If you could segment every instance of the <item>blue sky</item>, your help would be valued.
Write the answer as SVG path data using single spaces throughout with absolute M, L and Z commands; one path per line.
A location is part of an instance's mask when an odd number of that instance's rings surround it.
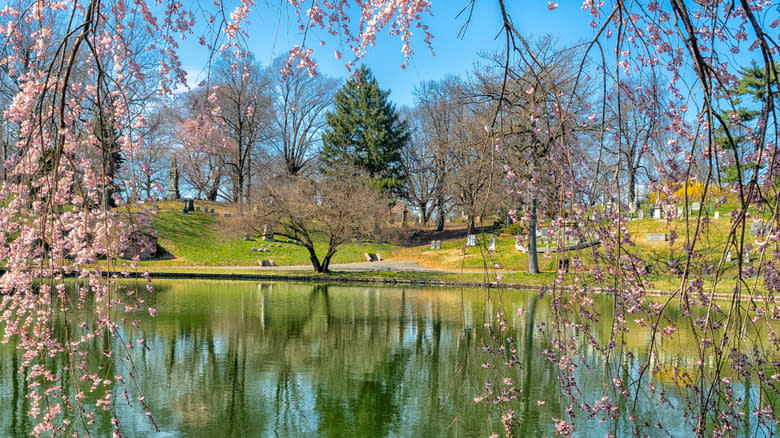
M 404 62 L 399 38 L 382 35 L 363 61 L 372 69 L 382 88 L 391 90 L 390 97 L 397 106 L 413 105 L 413 89 L 420 82 L 442 78 L 449 74 L 463 75 L 471 70 L 481 51 L 494 52 L 503 48 L 504 38 L 495 39 L 501 24 L 497 1 L 477 1 L 471 23 L 464 38 L 456 37 L 466 17 L 455 18 L 459 11 L 467 4 L 466 0 L 433 0 L 433 17 L 426 17 L 424 21 L 434 35 L 433 44 L 435 56 L 431 55 L 420 34 L 414 35 L 412 47 L 416 52 L 404 71 L 399 66 Z M 546 1 L 523 1 L 507 2 L 517 28 L 525 35 L 555 34 L 561 43 L 575 42 L 593 35 L 588 14 L 579 9 L 579 3 L 569 0 L 560 0 L 561 7 L 553 11 L 548 10 Z M 275 5 L 261 4 L 252 14 L 247 45 L 259 62 L 266 65 L 277 56 L 287 53 L 290 48 L 302 42 L 302 34 L 297 28 L 292 10 L 286 6 L 286 0 L 276 0 Z M 316 31 L 307 37 L 307 43 L 315 49 L 315 59 L 319 63 L 321 72 L 333 77 L 346 78 L 349 74 L 344 66 L 349 50 L 321 31 Z M 184 67 L 194 77 L 203 69 L 208 55 L 205 48 L 195 45 L 196 38 L 190 38 L 182 47 L 181 56 Z M 333 53 L 337 49 L 344 53 L 342 60 L 336 60 Z M 319 40 L 325 40 L 325 46 L 319 47 Z M 198 81 L 191 78 L 191 84 Z

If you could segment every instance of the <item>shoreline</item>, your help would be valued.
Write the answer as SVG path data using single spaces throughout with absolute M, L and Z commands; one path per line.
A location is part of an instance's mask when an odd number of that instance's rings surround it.
M 509 282 L 503 282 L 496 286 L 490 283 L 470 281 L 455 281 L 430 279 L 384 278 L 365 276 L 340 276 L 334 272 L 324 275 L 291 275 L 277 274 L 280 270 L 270 272 L 278 272 L 274 274 L 268 274 L 180 272 L 150 272 L 151 279 L 191 279 L 214 280 L 263 281 L 328 283 L 333 284 L 360 284 L 394 286 L 432 287 L 443 288 L 467 288 L 505 290 L 538 291 L 542 288 L 550 288 L 553 284 L 537 284 L 533 285 Z M 670 297 L 677 291 L 660 289 L 646 289 L 646 295 L 656 297 Z M 707 294 L 708 298 L 719 301 L 728 301 L 734 298 L 731 294 L 723 293 Z M 759 300 L 763 302 L 767 301 L 766 297 L 743 295 L 739 301 Z M 607 288 L 590 286 L 592 292 L 601 295 L 609 295 Z M 128 279 L 145 279 L 142 273 L 131 273 Z M 365 274 L 371 274 L 373 271 L 361 271 Z M 777 297 L 773 301 L 778 301 Z

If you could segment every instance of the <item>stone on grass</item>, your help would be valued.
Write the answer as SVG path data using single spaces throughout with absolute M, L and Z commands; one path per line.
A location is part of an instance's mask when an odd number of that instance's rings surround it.
M 646 235 L 646 239 L 644 239 L 648 242 L 663 242 L 667 241 L 667 234 L 665 233 L 647 233 Z

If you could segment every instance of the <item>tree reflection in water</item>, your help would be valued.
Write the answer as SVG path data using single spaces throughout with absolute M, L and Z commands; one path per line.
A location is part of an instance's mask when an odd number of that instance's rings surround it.
M 485 436 L 503 431 L 493 411 L 474 401 L 490 372 L 480 365 L 488 359 L 482 349 L 485 340 L 484 317 L 495 312 L 484 291 L 350 287 L 305 284 L 158 280 L 154 306 L 159 310 L 158 318 L 143 317 L 143 325 L 134 332 L 122 334 L 127 340 L 145 336 L 150 350 L 140 351 L 135 360 L 143 391 L 161 429 L 172 436 L 203 437 L 322 436 Z M 524 393 L 516 404 L 521 436 L 552 435 L 551 418 L 561 415 L 555 365 L 538 357 L 551 341 L 536 325 L 551 321 L 549 302 L 534 293 L 505 292 L 501 298 L 505 309 L 525 308 L 526 314 L 509 318 L 510 335 L 516 339 L 523 365 L 507 373 Z M 22 437 L 29 428 L 23 394 L 24 377 L 17 374 L 20 354 L 9 346 L 0 346 L 0 403 L 8 413 L 0 417 L 0 436 Z M 597 399 L 603 386 L 603 365 L 598 355 L 585 351 L 588 366 L 576 371 L 580 387 L 587 396 Z M 142 414 L 119 403 L 121 424 L 128 428 L 128 436 L 145 436 L 154 431 Z M 632 423 L 621 417 L 610 431 L 595 422 L 579 425 L 578 432 L 589 435 L 622 434 Z M 643 337 L 629 338 L 626 348 L 637 352 L 636 367 L 642 360 Z M 108 417 L 98 416 L 95 436 L 111 430 Z M 683 347 L 665 346 L 668 355 L 686 358 Z M 127 371 L 123 358 L 116 358 L 110 366 Z M 609 300 L 603 300 L 601 314 L 610 314 Z M 646 419 L 671 413 L 646 411 Z M 131 402 L 140 394 L 128 394 Z M 750 381 L 743 386 L 750 392 Z

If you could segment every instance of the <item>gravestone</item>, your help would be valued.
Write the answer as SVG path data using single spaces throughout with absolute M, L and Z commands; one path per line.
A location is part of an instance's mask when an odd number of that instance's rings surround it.
M 382 257 L 377 254 L 371 253 L 364 253 L 364 256 L 368 262 L 375 262 L 382 261 Z
M 213 208 L 211 208 L 210 211 L 210 213 L 214 214 L 215 213 L 215 209 Z
M 524 253 L 528 252 L 527 251 L 527 248 L 521 243 L 519 239 L 516 239 L 515 245 L 515 249 Z
M 667 241 L 667 234 L 665 233 L 647 233 L 646 236 L 646 241 L 649 242 L 663 242 Z
M 406 206 L 405 204 L 402 213 L 402 227 L 407 227 L 408 225 L 407 221 L 408 219 L 408 210 Z
M 701 209 L 701 203 L 699 202 L 692 202 L 690 206 L 691 210 L 694 211 L 700 211 Z
M 190 211 L 194 211 L 194 203 L 193 199 L 189 199 L 187 202 L 187 209 Z
M 548 246 L 544 247 L 544 257 L 548 257 L 547 258 L 551 257 L 552 248 L 550 245 L 546 245 Z
M 266 224 L 265 226 L 264 224 L 263 235 L 263 240 L 268 241 L 272 241 L 274 240 L 272 227 L 268 224 Z
M 251 240 L 250 235 L 248 232 L 245 232 L 244 235 L 244 239 L 245 241 L 249 241 Z
M 714 219 L 718 219 L 720 218 L 720 214 L 719 211 L 715 211 L 714 214 Z
M 198 211 L 199 212 L 201 208 L 200 206 L 196 206 L 195 211 Z
M 441 249 L 441 245 L 442 241 L 440 240 L 432 240 L 431 243 L 431 248 L 429 249 Z
M 488 252 L 491 253 L 495 253 L 497 252 L 496 247 L 496 243 L 495 238 L 494 236 L 490 236 L 489 241 Z
M 676 209 L 677 217 L 678 219 L 683 217 L 684 213 L 684 211 L 683 207 L 679 206 Z
M 478 236 L 471 234 L 470 233 L 467 237 L 466 246 L 476 246 L 477 244 L 476 237 Z
M 653 218 L 657 219 L 661 219 L 662 217 L 662 211 L 660 208 L 657 208 L 653 209 Z
M 746 264 L 750 263 L 750 250 L 745 250 L 743 258 L 743 264 Z
M 213 217 L 218 217 L 218 214 L 212 212 L 212 213 L 209 214 Z
M 644 220 L 644 210 L 639 210 L 638 213 L 638 219 L 642 220 L 643 218 Z
M 257 262 L 263 267 L 274 267 L 276 266 L 274 262 L 271 260 L 262 260 Z
M 187 213 L 188 215 L 188 210 L 185 208 L 183 208 L 182 213 L 186 215 Z
M 731 250 L 728 250 L 727 254 L 726 255 L 726 261 L 727 263 L 731 263 L 732 261 L 733 255 Z
M 224 213 L 223 216 L 224 217 L 228 218 L 232 216 L 231 215 L 230 213 Z

